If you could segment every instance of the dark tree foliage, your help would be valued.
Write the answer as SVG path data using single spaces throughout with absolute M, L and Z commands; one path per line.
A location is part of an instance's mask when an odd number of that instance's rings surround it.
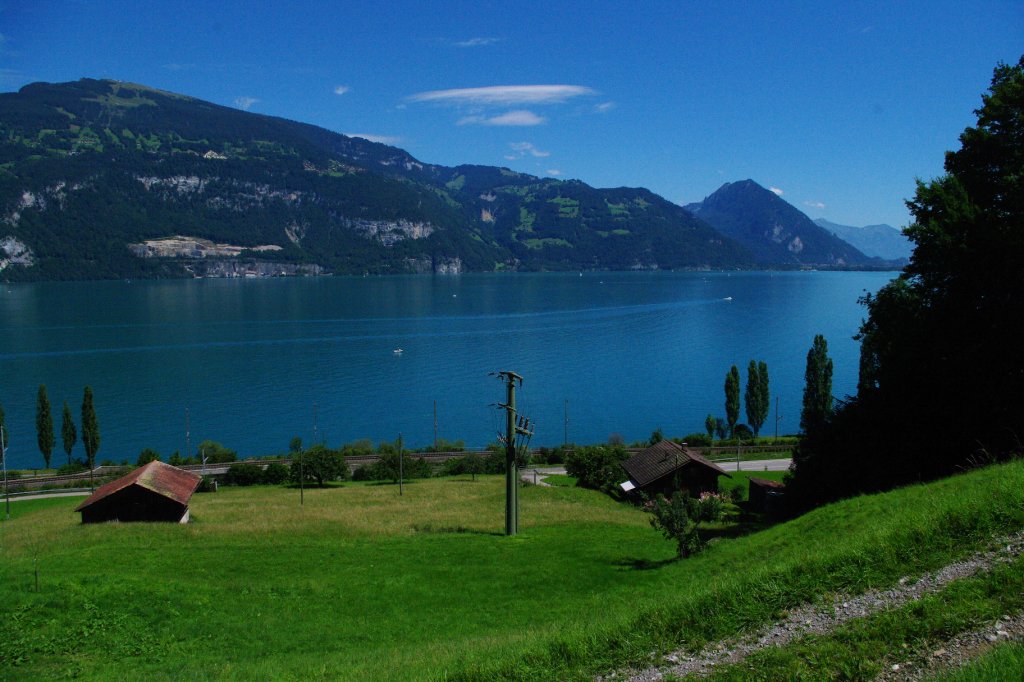
M 222 463 L 227 463 L 237 461 L 237 452 L 226 447 L 218 442 L 210 440 L 204 440 L 196 447 L 199 454 L 199 463 L 205 457 L 207 464 Z
M 347 478 L 348 469 L 344 459 L 338 451 L 332 450 L 321 444 L 317 444 L 307 449 L 294 454 L 292 458 L 291 475 L 293 481 L 314 482 L 322 488 L 326 482 Z
M 136 466 L 141 466 L 153 461 L 160 461 L 161 457 L 158 452 L 151 448 L 144 448 L 140 453 L 137 459 Z
M 740 376 L 737 368 L 734 364 L 726 376 L 724 385 L 725 397 L 725 409 L 729 435 L 731 435 L 739 417 L 740 409 Z
M 927 183 L 919 182 L 914 198 L 908 203 L 914 222 L 905 230 L 916 246 L 908 267 L 876 295 L 863 298 L 869 314 L 858 336 L 862 343 L 858 394 L 839 408 L 825 428 L 801 444 L 791 492 L 804 507 L 835 498 L 949 474 L 970 465 L 996 460 L 1020 452 L 1024 428 L 1024 347 L 1018 329 L 1024 314 L 1024 111 L 1024 57 L 1015 65 L 999 65 L 976 113 L 978 122 L 960 135 L 960 150 L 946 153 L 945 175 Z
M 620 493 L 619 484 L 627 479 L 627 475 L 621 465 L 622 461 L 628 459 L 630 453 L 621 445 L 608 445 L 606 446 L 587 446 L 575 448 L 566 458 L 566 469 L 568 474 L 576 478 L 580 487 L 593 488 L 615 495 Z
M 94 406 L 92 387 L 86 386 L 84 390 L 83 401 L 81 411 L 81 430 L 82 442 L 86 452 L 88 468 L 92 469 L 95 465 L 95 457 L 100 445 L 100 434 L 99 425 Z
M 715 434 L 717 422 L 716 418 L 711 414 L 709 413 L 706 417 L 704 424 L 709 440 L 713 440 Z
M 41 384 L 38 390 L 36 412 L 37 444 L 44 460 L 45 468 L 49 469 L 55 441 L 54 427 L 50 404 L 47 394 L 45 385 Z
M 67 456 L 69 466 L 72 460 L 71 457 L 72 451 L 77 441 L 77 430 L 69 407 L 67 401 L 65 401 L 63 407 L 62 424 L 61 431 L 63 447 Z
M 828 344 L 821 334 L 815 336 L 807 355 L 805 374 L 805 383 L 800 423 L 801 430 L 806 433 L 815 429 L 823 424 L 832 412 L 833 405 L 832 384 L 833 362 L 828 356 Z
M 767 366 L 765 362 L 756 362 L 752 359 L 748 365 L 747 376 L 747 382 L 744 397 L 745 407 L 748 423 L 755 437 L 759 434 L 760 429 L 767 417 L 770 403 L 769 399 Z

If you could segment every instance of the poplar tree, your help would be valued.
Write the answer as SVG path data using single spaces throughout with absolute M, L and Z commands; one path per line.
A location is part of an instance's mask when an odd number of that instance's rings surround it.
M 767 416 L 769 403 L 767 387 L 767 365 L 763 362 L 758 363 L 751 359 L 747 371 L 747 382 L 744 397 L 745 408 L 748 423 L 756 437 Z
M 828 348 L 826 339 L 820 334 L 814 337 L 813 344 L 807 355 L 805 375 L 805 384 L 800 422 L 800 428 L 805 433 L 823 424 L 833 408 L 832 385 L 833 362 L 828 356 Z
M 37 443 L 44 460 L 45 468 L 49 469 L 53 450 L 55 443 L 54 426 L 49 402 L 45 385 L 41 384 L 38 389 L 37 398 L 36 415 Z
M 70 409 L 65 399 L 63 407 L 62 424 L 61 430 L 63 447 L 67 455 L 67 464 L 71 465 L 71 453 L 77 441 L 77 431 Z
M 87 462 L 90 470 L 94 468 L 95 456 L 100 444 L 100 432 L 93 402 L 93 393 L 91 387 L 86 386 L 84 390 L 81 419 L 81 430 L 82 442 L 86 452 Z
M 705 421 L 705 428 L 708 434 L 709 439 L 713 441 L 715 432 L 716 424 L 716 418 L 711 414 L 707 414 Z
M 728 427 L 728 432 L 731 437 L 739 417 L 740 407 L 740 375 L 737 368 L 734 364 L 726 376 L 724 387 L 726 400 L 725 401 L 726 416 Z

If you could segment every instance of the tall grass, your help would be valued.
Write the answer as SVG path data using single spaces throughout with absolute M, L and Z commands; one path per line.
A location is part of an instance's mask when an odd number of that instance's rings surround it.
M 9 616 L 0 620 L 0 665 L 9 679 L 34 679 L 76 675 L 93 679 L 518 679 L 583 678 L 594 671 L 642 659 L 682 641 L 692 646 L 760 624 L 792 606 L 834 590 L 855 590 L 893 582 L 904 574 L 924 571 L 971 550 L 994 533 L 1024 526 L 1024 464 L 1014 463 L 927 485 L 843 502 L 745 538 L 715 541 L 702 556 L 674 561 L 674 545 L 651 530 L 643 513 L 583 489 L 526 487 L 521 495 L 521 535 L 502 537 L 503 478 L 416 481 L 399 498 L 397 486 L 357 485 L 307 491 L 301 508 L 296 490 L 281 488 L 236 489 L 194 497 L 192 525 L 118 524 L 82 526 L 71 511 L 78 500 L 52 501 L 0 525 L 0 600 Z M 35 567 L 39 566 L 40 590 L 35 592 Z

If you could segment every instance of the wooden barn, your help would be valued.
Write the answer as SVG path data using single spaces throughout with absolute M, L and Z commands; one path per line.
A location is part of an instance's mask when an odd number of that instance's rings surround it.
M 781 482 L 752 477 L 749 479 L 748 498 L 750 508 L 754 511 L 777 515 L 782 509 L 782 499 L 785 493 L 785 485 Z
M 186 523 L 189 519 L 189 500 L 201 481 L 201 476 L 158 461 L 152 461 L 121 478 L 102 486 L 74 510 L 82 513 L 82 523 L 94 523 L 112 521 L 130 522 L 141 521 Z
M 630 479 L 619 486 L 628 494 L 641 491 L 652 497 L 659 493 L 669 497 L 675 492 L 682 490 L 689 491 L 692 496 L 698 496 L 704 492 L 718 492 L 718 476 L 732 477 L 727 472 L 708 460 L 696 451 L 668 440 L 662 441 L 638 453 L 621 464 Z

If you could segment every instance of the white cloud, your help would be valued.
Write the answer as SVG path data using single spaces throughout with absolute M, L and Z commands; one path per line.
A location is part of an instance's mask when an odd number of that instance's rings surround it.
M 554 176 L 560 176 L 562 175 L 562 171 L 557 169 L 549 169 L 545 172 L 549 175 Z
M 531 142 L 515 142 L 513 143 L 509 143 L 509 147 L 521 157 L 530 154 L 531 156 L 541 158 L 550 156 L 550 152 L 537 149 Z
M 401 142 L 401 138 L 397 136 L 392 136 L 368 134 L 361 133 L 345 132 L 344 135 L 351 137 L 360 138 L 372 142 L 390 145 L 394 145 Z
M 467 40 L 459 41 L 452 43 L 456 47 L 460 47 L 464 48 L 486 46 L 499 42 L 501 39 L 494 37 L 475 37 Z
M 412 95 L 408 99 L 414 102 L 432 102 L 462 105 L 482 105 L 491 106 L 562 103 L 573 97 L 596 94 L 593 90 L 587 87 L 574 85 L 515 85 L 511 86 L 497 86 L 429 91 Z
M 457 122 L 457 125 L 514 126 L 533 126 L 545 123 L 547 119 L 539 116 L 528 110 L 516 110 L 490 117 L 476 115 L 464 117 Z
M 802 204 L 811 208 L 820 209 L 825 209 L 826 205 L 819 201 L 804 201 Z
M 334 94 L 338 95 L 342 95 L 346 93 L 350 90 L 349 86 L 341 85 L 337 85 L 333 90 Z
M 783 190 L 776 187 L 769 187 L 769 190 L 777 196 L 781 196 L 784 194 Z
M 601 103 L 595 106 L 595 110 L 602 113 L 606 112 L 612 109 L 616 106 L 615 102 L 609 101 L 607 102 Z
M 245 96 L 234 98 L 234 104 L 239 108 L 243 110 L 247 111 L 255 104 L 260 101 L 258 98 L 256 98 Z

